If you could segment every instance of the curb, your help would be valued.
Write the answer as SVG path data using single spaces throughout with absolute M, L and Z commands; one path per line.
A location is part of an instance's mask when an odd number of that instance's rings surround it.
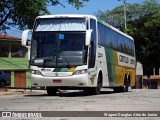
M 35 90 L 31 89 L 17 89 L 13 88 L 15 89 L 9 88 L 1 88 L 0 91 L 0 96 L 5 95 L 12 95 L 25 94 L 46 94 L 46 90 L 39 90 L 37 89 L 38 90 L 33 89 Z

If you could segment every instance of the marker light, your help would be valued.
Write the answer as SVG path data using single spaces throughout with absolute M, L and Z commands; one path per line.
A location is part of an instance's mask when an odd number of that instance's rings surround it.
M 42 75 L 40 71 L 36 70 L 31 70 L 31 74 Z

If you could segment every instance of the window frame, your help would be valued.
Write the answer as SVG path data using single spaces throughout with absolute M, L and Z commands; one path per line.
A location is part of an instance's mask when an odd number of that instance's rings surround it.
M 6 44 L 0 44 L 0 49 L 1 53 L 0 51 L 0 57 L 7 58 L 9 57 L 9 53 L 10 49 L 9 51 L 10 47 L 10 46 Z M 7 49 L 7 50 L 8 51 L 4 52 L 2 51 L 2 47 L 8 48 Z M 5 53 L 6 53 L 6 56 L 3 55 Z M 1 55 L 2 53 L 2 56 Z
M 27 51 L 25 47 L 18 45 L 19 46 L 12 45 L 11 48 L 11 58 L 25 58 L 26 54 L 26 50 Z M 13 52 L 13 50 L 12 52 L 13 48 L 19 49 L 19 50 L 15 52 L 17 52 L 21 50 L 23 51 L 22 54 L 22 56 L 12 56 Z M 21 48 L 21 49 L 20 50 L 20 48 Z M 18 52 L 18 54 L 19 54 L 19 53 Z M 20 54 L 21 54 L 21 53 L 20 52 Z
M 102 45 L 101 46 L 109 48 L 123 53 L 129 55 L 133 57 L 135 57 L 135 50 L 134 41 L 126 36 L 106 26 L 103 23 L 99 22 L 98 23 L 98 45 Z M 123 45 L 121 46 L 120 47 L 120 42 Z M 109 38 L 108 36 L 109 34 Z

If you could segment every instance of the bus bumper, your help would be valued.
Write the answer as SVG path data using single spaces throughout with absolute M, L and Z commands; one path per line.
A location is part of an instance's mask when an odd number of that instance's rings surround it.
M 53 86 L 58 87 L 85 87 L 89 86 L 88 79 L 88 75 L 87 73 L 85 74 L 76 75 L 61 77 L 48 77 L 40 75 L 32 74 L 31 75 L 31 86 L 34 87 L 52 86 L 55 87 Z

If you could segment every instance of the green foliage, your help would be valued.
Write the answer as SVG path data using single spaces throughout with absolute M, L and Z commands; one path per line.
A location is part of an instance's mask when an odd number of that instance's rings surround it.
M 83 4 L 84 2 L 88 2 L 90 0 L 68 0 L 68 3 L 73 5 L 74 6 L 76 7 L 74 8 L 80 9 L 78 8 L 85 6 Z
M 124 20 L 123 17 L 123 6 L 118 6 L 120 7 L 117 7 L 111 11 L 107 10 L 106 12 L 98 11 L 98 13 L 96 13 L 96 16 L 100 19 L 104 21 L 117 28 L 123 29 Z
M 141 4 L 140 13 L 141 13 L 138 19 L 132 20 L 128 22 L 129 26 L 126 32 L 134 37 L 135 41 L 136 48 L 137 60 L 141 62 L 143 65 L 156 66 L 160 66 L 160 58 L 159 54 L 160 48 L 160 4 L 155 0 L 146 0 L 143 4 L 142 6 Z
M 54 6 L 59 4 L 63 6 L 64 6 L 63 3 L 60 2 L 60 0 L 0 0 L 0 32 L 5 31 L 5 30 L 10 28 L 10 26 L 18 26 L 20 30 L 23 30 L 27 28 L 32 28 L 35 18 L 40 15 L 50 14 L 51 13 L 47 10 L 47 6 L 51 5 Z M 86 2 L 90 0 L 65 0 L 70 4 L 72 4 L 75 8 L 80 9 L 78 8 L 83 7 L 83 2 Z
M 126 4 L 127 22 L 127 28 L 125 31 L 124 26 L 123 6 L 119 6 L 114 9 L 110 11 L 108 10 L 105 12 L 101 12 L 100 10 L 97 14 L 98 17 L 103 20 L 114 26 L 124 32 L 125 32 L 133 37 L 135 41 L 136 53 L 137 60 L 141 62 L 143 65 L 156 66 L 160 66 L 160 53 L 159 55 L 160 47 L 160 3 L 157 1 L 159 0 L 146 0 L 142 3 L 144 4 L 140 4 L 134 3 L 136 4 Z

